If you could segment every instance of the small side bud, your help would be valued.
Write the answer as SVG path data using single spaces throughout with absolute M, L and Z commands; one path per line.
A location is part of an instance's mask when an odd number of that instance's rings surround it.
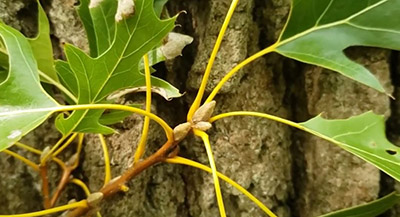
M 135 11 L 135 7 L 134 0 L 118 0 L 118 4 L 117 11 L 115 16 L 115 20 L 118 22 L 122 21 L 122 20 L 127 18 L 133 15 Z
M 125 185 L 123 185 L 120 187 L 121 191 L 125 192 L 125 193 L 129 191 L 129 187 Z
M 44 148 L 41 154 L 40 159 L 43 160 L 47 155 L 48 157 L 48 155 L 50 152 L 51 148 L 48 146 Z M 50 159 L 49 157 L 48 159 Z
M 212 124 L 208 122 L 200 121 L 202 122 L 197 122 L 197 123 L 193 125 L 193 128 L 204 131 L 206 131 L 212 127 Z
M 66 166 L 72 166 L 77 162 L 78 158 L 78 154 L 76 153 L 72 155 L 66 163 Z
M 192 127 L 191 123 L 185 122 L 187 123 L 180 124 L 174 128 L 173 133 L 174 131 L 174 139 L 177 143 L 178 142 L 184 139 L 191 129 Z
M 120 178 L 122 177 L 120 176 L 118 176 L 110 180 L 107 184 L 107 185 L 110 184 L 114 183 L 116 181 Z
M 193 123 L 202 122 L 202 121 L 207 122 L 211 117 L 213 113 L 216 103 L 215 101 L 211 101 L 211 102 L 205 104 L 198 108 L 196 112 L 194 114 L 192 119 Z
M 97 192 L 90 194 L 87 198 L 87 202 L 90 207 L 96 207 L 102 200 L 104 196 L 103 193 L 99 192 Z
M 68 204 L 71 204 L 77 202 L 76 199 L 72 199 L 68 201 Z

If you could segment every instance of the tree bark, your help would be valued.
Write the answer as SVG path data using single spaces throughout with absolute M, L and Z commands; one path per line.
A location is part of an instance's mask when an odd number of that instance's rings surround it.
M 236 117 L 217 121 L 209 132 L 218 170 L 231 178 L 248 190 L 281 217 L 309 217 L 360 204 L 376 199 L 381 194 L 394 188 L 395 182 L 386 177 L 382 179 L 379 170 L 360 159 L 331 144 L 278 123 L 251 117 Z M 217 106 L 214 114 L 231 111 L 243 110 L 269 113 L 296 121 L 304 121 L 321 113 L 328 118 L 345 118 L 372 110 L 389 118 L 389 133 L 394 142 L 398 140 L 400 121 L 399 103 L 391 103 L 388 97 L 332 71 L 290 60 L 274 54 L 270 54 L 246 66 L 226 84 L 216 98 Z M 102 203 L 100 211 L 103 216 L 133 216 L 198 217 L 219 216 L 211 174 L 184 166 L 160 164 L 150 168 L 128 183 L 129 192 L 117 195 Z M 187 94 L 169 103 L 155 95 L 152 110 L 173 126 L 185 122 L 187 110 L 195 96 L 220 27 L 230 4 L 230 0 L 204 0 L 198 1 L 170 0 L 167 6 L 170 15 L 185 10 L 188 14 L 181 14 L 177 22 L 182 26 L 175 30 L 194 37 L 194 43 L 186 48 L 181 57 L 157 66 L 161 76 Z M 229 26 L 214 65 L 206 91 L 207 94 L 229 70 L 249 56 L 271 44 L 277 39 L 289 12 L 289 0 L 241 0 Z M 42 209 L 39 177 L 35 172 L 13 158 L 0 153 L 0 214 L 22 213 Z M 56 56 L 62 58 L 62 45 L 67 42 L 88 50 L 87 40 L 81 24 L 74 10 L 75 0 L 53 0 L 44 2 L 51 24 Z M 346 51 L 350 57 L 370 69 L 396 98 L 400 99 L 398 57 L 395 52 L 373 48 L 352 48 Z M 112 177 L 118 176 L 130 166 L 136 146 L 140 138 L 143 118 L 133 114 L 124 123 L 114 126 L 119 133 L 107 137 L 112 163 Z M 101 145 L 95 135 L 87 135 L 81 165 L 73 175 L 85 180 L 92 192 L 100 189 L 103 184 L 104 169 Z M 36 19 L 34 2 L 29 0 L 0 0 L 0 18 L 27 35 L 34 35 L 37 25 L 31 21 Z M 247 198 L 224 182 L 222 189 L 228 217 L 267 216 Z M 53 127 L 51 120 L 26 137 L 25 142 L 41 149 L 54 143 L 59 135 Z M 199 139 L 189 136 L 180 146 L 180 155 L 208 165 L 208 160 L 204 147 Z M 152 122 L 146 155 L 155 152 L 165 141 L 162 129 Z M 83 199 L 83 191 L 70 185 L 59 204 L 74 198 Z M 143 102 L 144 95 L 127 95 L 124 101 Z M 387 216 L 400 216 L 399 208 L 394 208 Z M 23 155 L 35 159 L 31 154 L 18 150 Z M 56 182 L 58 174 L 53 174 L 50 179 Z

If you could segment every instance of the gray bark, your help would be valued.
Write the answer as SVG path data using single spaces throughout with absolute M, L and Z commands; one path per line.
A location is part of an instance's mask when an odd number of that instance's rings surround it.
M 309 217 L 371 201 L 380 194 L 394 188 L 394 182 L 386 177 L 382 182 L 379 170 L 335 146 L 316 138 L 271 121 L 248 117 L 219 120 L 209 132 L 218 170 L 231 178 L 248 190 L 281 217 L 290 216 Z M 244 68 L 227 83 L 216 98 L 217 104 L 215 114 L 230 111 L 243 110 L 265 112 L 297 121 L 304 121 L 321 113 L 327 118 L 344 118 L 372 110 L 389 118 L 390 131 L 394 141 L 400 141 L 395 135 L 400 123 L 398 102 L 391 105 L 388 97 L 329 70 L 303 64 L 272 54 L 253 62 Z M 115 196 L 100 205 L 102 216 L 135 216 L 198 217 L 219 216 L 211 174 L 184 166 L 161 164 L 150 168 L 129 183 L 129 192 Z M 170 0 L 168 8 L 171 15 L 185 9 L 188 13 L 180 15 L 178 22 L 182 27 L 176 30 L 195 37 L 194 43 L 185 49 L 183 56 L 166 63 L 166 79 L 188 94 L 169 103 L 156 96 L 152 109 L 173 126 L 185 121 L 187 110 L 194 98 L 225 14 L 230 4 L 230 0 L 206 0 L 198 1 Z M 289 10 L 289 0 L 241 0 L 227 32 L 220 51 L 216 59 L 207 89 L 207 94 L 229 70 L 247 57 L 274 42 L 283 26 Z M 0 214 L 29 212 L 42 209 L 39 178 L 36 173 L 11 157 L 0 153 Z M 62 44 L 68 42 L 88 50 L 87 42 L 82 26 L 73 8 L 75 0 L 53 0 L 45 4 L 51 22 L 57 56 L 62 57 Z M 131 115 L 124 123 L 114 126 L 120 133 L 107 137 L 112 159 L 112 173 L 115 178 L 131 164 L 133 154 L 140 137 L 143 120 L 141 116 Z M 380 49 L 355 48 L 348 51 L 348 55 L 374 72 L 390 93 L 394 89 L 394 96 L 399 99 L 398 82 L 392 87 L 392 78 L 399 79 L 398 68 L 394 67 L 393 52 Z M 82 165 L 74 175 L 85 180 L 92 192 L 98 189 L 103 185 L 104 167 L 101 146 L 95 135 L 86 136 Z M 32 10 L 32 2 L 28 0 L 0 0 L 0 19 L 29 35 L 35 35 L 35 14 L 26 12 Z M 228 216 L 236 217 L 267 216 L 247 198 L 227 184 L 223 183 L 222 189 Z M 24 141 L 40 149 L 56 141 L 58 134 L 49 121 L 27 137 Z M 208 165 L 207 155 L 200 140 L 190 136 L 181 145 L 181 155 Z M 165 142 L 162 130 L 156 124 L 152 124 L 146 155 L 153 152 Z M 82 190 L 70 185 L 61 201 L 60 205 L 72 198 L 83 198 Z M 124 100 L 134 102 L 143 102 L 143 95 L 130 95 Z M 15 148 L 22 155 L 35 159 L 33 155 Z M 400 216 L 398 208 L 386 216 Z M 54 183 L 58 174 L 54 173 L 51 177 Z

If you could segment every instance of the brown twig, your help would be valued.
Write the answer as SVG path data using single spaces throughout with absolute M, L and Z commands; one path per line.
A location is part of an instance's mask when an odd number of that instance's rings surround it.
M 70 176 L 72 171 L 70 167 L 64 168 L 62 176 L 56 189 L 56 190 L 52 196 L 50 203 L 50 206 L 53 207 L 54 207 L 57 201 L 65 187 L 68 183 L 70 179 Z
M 147 158 L 142 161 L 137 163 L 131 167 L 121 175 L 118 179 L 111 182 L 98 191 L 103 194 L 103 198 L 107 198 L 121 191 L 121 188 L 126 182 L 135 177 L 146 169 L 158 163 L 163 162 L 167 158 L 177 154 L 176 147 L 177 149 L 177 142 L 167 141 L 159 150 Z M 67 217 L 79 217 L 84 215 L 88 213 L 92 209 L 96 207 L 88 207 L 86 208 L 78 208 L 68 213 Z
M 70 180 L 70 176 L 73 170 L 78 166 L 79 162 L 79 158 L 80 150 L 78 145 L 78 152 L 73 155 L 70 158 L 65 164 L 63 162 L 59 162 L 59 164 L 62 169 L 63 173 L 55 192 L 54 193 L 51 199 L 50 205 L 52 206 L 50 207 L 54 207 L 63 190 L 64 190 L 66 185 L 68 184 Z
M 49 198 L 50 193 L 49 188 L 49 184 L 47 174 L 47 164 L 44 164 L 39 166 L 40 174 L 42 181 L 42 192 L 44 200 L 44 208 L 47 209 L 51 208 L 50 197 Z

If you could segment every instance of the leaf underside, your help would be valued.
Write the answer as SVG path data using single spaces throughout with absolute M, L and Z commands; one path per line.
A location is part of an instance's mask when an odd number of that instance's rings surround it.
M 57 107 L 58 105 L 43 89 L 40 83 L 38 72 L 38 68 L 31 48 L 26 38 L 16 30 L 2 23 L 0 25 L 0 35 L 6 47 L 9 54 L 9 65 L 8 74 L 6 78 L 0 85 L 0 151 L 4 150 L 12 145 L 24 135 L 34 129 L 45 120 L 52 113 L 48 111 L 30 113 L 28 110 L 52 107 Z
M 400 28 L 398 16 L 400 13 L 400 0 L 362 0 L 358 1 L 340 0 L 292 0 L 292 5 L 290 17 L 277 43 L 276 51 L 285 56 L 307 63 L 313 64 L 336 71 L 348 77 L 375 89 L 381 92 L 385 92 L 385 90 L 376 78 L 364 67 L 350 60 L 342 51 L 351 46 L 360 46 L 379 47 L 391 49 L 400 50 Z

